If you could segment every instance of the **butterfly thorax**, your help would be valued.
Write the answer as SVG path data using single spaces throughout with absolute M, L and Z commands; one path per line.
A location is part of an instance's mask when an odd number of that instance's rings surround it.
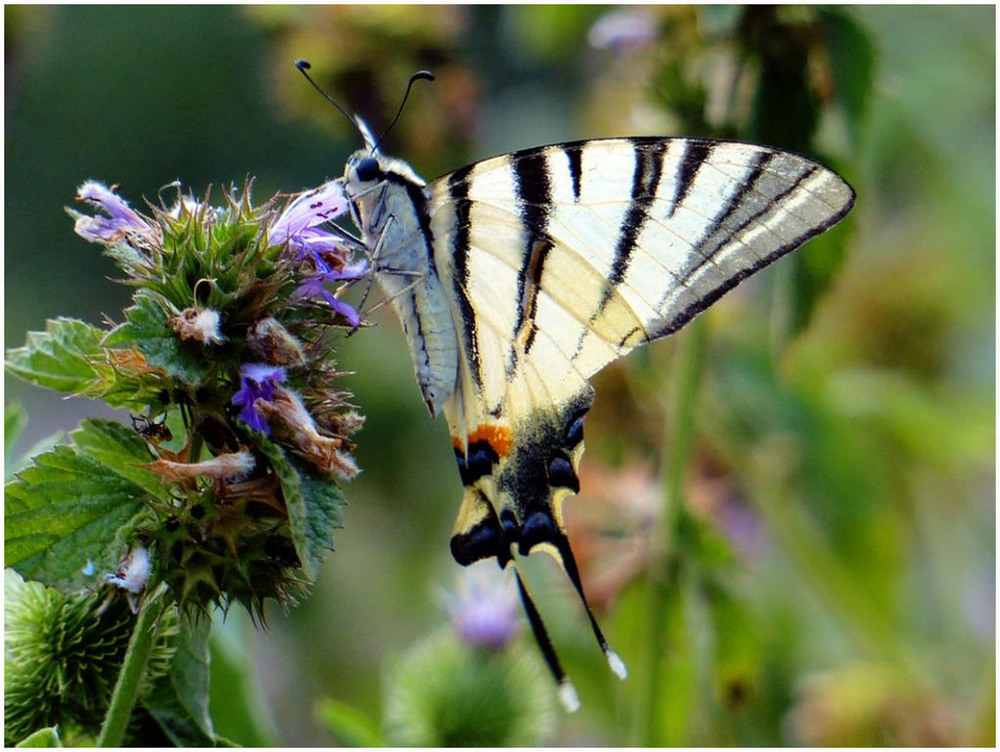
M 375 278 L 401 321 L 413 357 L 416 377 L 429 411 L 435 417 L 455 391 L 458 371 L 458 345 L 454 322 L 434 261 L 432 237 L 423 180 L 404 162 L 362 150 L 352 155 L 346 166 L 344 182 L 352 216 L 361 234 L 361 239 L 372 254 Z

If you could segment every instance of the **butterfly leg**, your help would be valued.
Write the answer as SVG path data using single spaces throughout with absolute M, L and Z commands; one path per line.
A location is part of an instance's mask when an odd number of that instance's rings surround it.
M 370 262 L 371 266 L 364 294 L 358 306 L 359 309 L 363 308 L 366 302 L 370 292 L 374 278 L 374 273 L 378 266 L 378 260 L 388 234 L 388 230 L 391 226 L 395 218 L 392 214 L 387 219 L 382 231 L 375 245 Z
M 405 295 L 419 285 L 424 280 L 426 275 L 421 272 L 383 267 L 377 270 L 380 273 L 403 277 L 412 277 L 413 281 L 396 291 L 390 296 L 383 299 L 363 313 L 366 315 L 375 311 L 390 303 L 395 299 Z

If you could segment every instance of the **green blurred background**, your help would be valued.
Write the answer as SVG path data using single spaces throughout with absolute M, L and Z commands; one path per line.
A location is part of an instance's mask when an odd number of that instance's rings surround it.
M 995 10 L 991 7 L 903 7 L 816 9 L 529 7 L 6 7 L 5 345 L 15 348 L 48 317 L 119 318 L 129 291 L 111 281 L 113 265 L 75 235 L 63 208 L 85 178 L 114 183 L 137 205 L 177 178 L 197 194 L 255 176 L 258 199 L 336 178 L 358 139 L 292 68 L 295 58 L 308 57 L 320 82 L 379 129 L 387 125 L 410 72 L 433 69 L 439 81 L 419 87 L 384 149 L 405 158 L 427 179 L 491 154 L 557 141 L 611 135 L 721 135 L 760 140 L 818 155 L 854 183 L 859 202 L 844 228 L 727 296 L 700 324 L 599 374 L 580 498 L 566 505 L 572 537 L 610 639 L 633 670 L 626 684 L 607 673 L 569 588 L 547 558 L 527 568 L 555 639 L 580 690 L 584 711 L 560 718 L 555 744 L 993 744 L 995 692 Z M 331 744 L 337 740 L 315 711 L 319 698 L 333 698 L 379 719 L 384 664 L 445 621 L 434 594 L 456 576 L 447 545 L 460 488 L 444 424 L 427 419 L 397 323 L 379 312 L 374 327 L 344 341 L 339 359 L 368 422 L 358 438 L 362 476 L 349 486 L 346 525 L 310 599 L 288 614 L 271 611 L 268 631 L 258 633 L 235 610 L 216 626 L 213 702 L 219 733 L 245 744 Z M 82 400 L 67 400 L 6 380 L 6 400 L 25 403 L 31 422 L 21 448 L 104 408 Z M 678 428 L 693 408 L 692 432 Z

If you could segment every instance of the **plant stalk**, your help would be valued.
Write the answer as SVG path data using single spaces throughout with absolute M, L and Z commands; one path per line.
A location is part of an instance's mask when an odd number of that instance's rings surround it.
M 682 562 L 678 559 L 677 544 L 678 528 L 684 515 L 683 478 L 693 445 L 694 408 L 704 365 L 707 334 L 705 322 L 699 319 L 689 327 L 687 336 L 680 341 L 676 357 L 676 376 L 670 413 L 675 421 L 664 451 L 663 502 L 663 530 L 661 556 L 650 568 L 647 601 L 649 614 L 647 652 L 648 668 L 642 730 L 643 746 L 661 746 L 664 741 L 661 737 L 660 702 L 667 666 L 663 665 L 668 654 L 679 660 L 684 653 L 681 647 L 668 644 L 684 636 L 682 627 L 684 599 L 679 587 L 687 578 L 681 576 Z M 667 744 L 684 744 L 682 739 L 671 739 Z M 676 724 L 668 722 L 668 727 L 677 732 Z
M 143 601 L 111 699 L 97 742 L 97 747 L 122 747 L 125 733 L 148 663 L 161 623 L 161 618 L 166 604 L 165 585 L 161 586 Z

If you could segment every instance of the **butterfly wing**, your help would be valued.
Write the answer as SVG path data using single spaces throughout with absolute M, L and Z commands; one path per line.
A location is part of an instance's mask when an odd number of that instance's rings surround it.
M 561 500 L 580 489 L 577 473 L 583 450 L 583 419 L 594 398 L 587 377 L 636 346 L 674 332 L 743 279 L 836 223 L 851 209 L 855 193 L 831 170 L 797 155 L 754 145 L 693 139 L 638 139 L 586 141 L 531 149 L 477 163 L 437 180 L 427 188 L 435 267 L 450 301 L 461 353 L 457 390 L 444 406 L 465 491 L 451 546 L 460 564 L 495 556 L 504 567 L 514 556 L 540 548 L 554 555 L 583 597 L 578 573 L 562 520 Z

